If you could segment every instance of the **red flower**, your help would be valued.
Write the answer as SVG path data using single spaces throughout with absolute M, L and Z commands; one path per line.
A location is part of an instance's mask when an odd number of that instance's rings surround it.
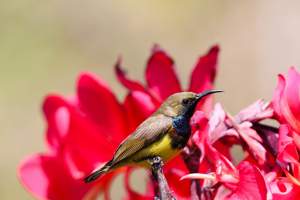
M 293 68 L 291 68 L 287 77 L 280 75 L 278 84 L 271 104 L 259 100 L 245 109 L 241 111 L 234 117 L 224 111 L 220 104 L 216 104 L 214 109 L 210 118 L 208 118 L 198 111 L 193 118 L 196 129 L 192 139 L 194 143 L 201 151 L 200 165 L 199 172 L 184 176 L 183 179 L 187 178 L 192 179 L 204 179 L 199 182 L 204 191 L 202 191 L 205 195 L 200 197 L 207 198 L 207 192 L 211 199 L 296 199 L 300 194 L 300 158 L 299 154 L 300 146 L 300 114 L 299 110 L 300 106 L 300 74 Z M 230 151 L 232 145 L 240 145 L 243 149 L 245 154 L 240 163 L 235 160 Z M 264 125 L 261 121 L 265 119 L 275 119 L 280 124 L 279 128 Z
M 264 119 L 272 117 L 273 113 L 268 103 L 266 103 L 260 100 L 244 109 L 234 117 L 224 111 L 220 104 L 216 104 L 209 119 L 199 112 L 196 112 L 193 118 L 195 125 L 199 124 L 199 128 L 195 133 L 192 139 L 201 151 L 200 166 L 199 173 L 189 174 L 182 179 L 204 179 L 201 183 L 201 188 L 215 188 L 210 190 L 209 195 L 214 199 L 266 199 L 267 195 L 267 187 L 261 171 L 265 165 L 269 164 L 267 160 L 267 150 L 262 138 L 257 132 L 254 124 Z M 234 166 L 232 156 L 230 150 L 233 144 L 241 145 L 245 151 L 245 156 L 238 166 Z M 206 198 L 204 194 L 204 199 Z
M 110 159 L 118 145 L 137 125 L 154 111 L 164 99 L 173 93 L 182 90 L 175 72 L 173 60 L 161 49 L 155 47 L 148 62 L 146 70 L 146 86 L 128 78 L 121 68 L 121 62 L 117 62 L 116 69 L 118 79 L 129 91 L 123 104 L 119 102 L 106 84 L 89 73 L 84 73 L 79 76 L 76 95 L 72 99 L 64 98 L 58 95 L 50 95 L 44 100 L 43 110 L 48 126 L 46 133 L 47 152 L 31 156 L 23 161 L 19 169 L 19 176 L 22 183 L 34 196 L 44 199 L 72 199 L 95 198 L 99 192 L 104 192 L 105 199 L 109 199 L 109 186 L 115 174 L 126 171 L 125 186 L 127 190 L 127 199 L 152 198 L 154 192 L 150 190 L 146 196 L 132 190 L 129 183 L 130 170 L 125 168 L 109 173 L 93 184 L 84 184 L 82 178 L 95 168 Z M 204 56 L 200 58 L 191 76 L 189 91 L 199 92 L 213 87 L 216 72 L 218 48 L 216 45 Z M 182 184 L 178 182 L 180 177 L 188 172 L 182 158 L 178 157 L 166 165 L 165 173 L 176 196 L 181 198 L 189 196 L 189 184 Z M 200 106 L 205 110 L 210 110 L 211 97 Z

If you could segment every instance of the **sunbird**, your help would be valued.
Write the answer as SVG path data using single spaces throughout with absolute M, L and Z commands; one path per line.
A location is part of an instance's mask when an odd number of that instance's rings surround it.
M 111 160 L 98 169 L 93 172 L 84 179 L 86 183 L 94 181 L 103 174 L 122 166 L 135 164 L 147 167 L 151 167 L 149 160 L 155 157 L 160 157 L 165 163 L 175 156 L 186 146 L 191 134 L 190 120 L 194 113 L 198 102 L 204 97 L 211 94 L 223 91 L 220 90 L 208 90 L 198 94 L 191 92 L 182 92 L 176 93 L 168 97 L 155 112 L 138 126 L 135 131 L 121 142 L 114 154 Z

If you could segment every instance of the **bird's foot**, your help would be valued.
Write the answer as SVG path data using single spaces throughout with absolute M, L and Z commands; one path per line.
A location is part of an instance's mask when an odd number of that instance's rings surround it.
M 164 164 L 161 158 L 162 157 L 157 156 L 156 157 L 150 158 L 149 161 L 148 161 L 152 168 L 152 170 L 156 170 L 155 171 L 162 169 L 162 168 Z
M 162 166 L 163 166 L 163 162 L 161 158 L 162 157 L 157 156 L 150 159 L 149 158 L 149 162 L 152 167 L 152 172 L 154 179 L 157 181 L 158 185 L 159 192 L 158 197 L 157 196 L 153 199 L 166 200 L 175 200 L 175 199 L 172 194 L 172 192 L 171 192 L 166 179 L 163 173 Z

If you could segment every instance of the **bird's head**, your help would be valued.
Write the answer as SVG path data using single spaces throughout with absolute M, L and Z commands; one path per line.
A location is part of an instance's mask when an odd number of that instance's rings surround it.
M 191 117 L 193 114 L 195 110 L 197 103 L 204 97 L 211 94 L 215 93 L 222 92 L 221 90 L 207 90 L 201 93 L 185 92 L 176 93 L 170 96 L 166 99 L 158 110 L 157 112 L 166 115 L 166 116 L 175 117 L 182 115 L 187 117 Z

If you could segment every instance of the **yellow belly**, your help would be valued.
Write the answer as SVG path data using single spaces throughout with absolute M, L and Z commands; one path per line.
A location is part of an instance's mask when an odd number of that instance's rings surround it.
M 171 146 L 171 139 L 169 135 L 167 133 L 163 138 L 144 149 L 139 152 L 135 155 L 133 159 L 137 159 L 147 157 L 157 156 L 161 157 L 164 162 L 165 163 L 171 159 L 179 153 L 181 151 L 178 149 L 173 149 Z M 144 166 L 149 167 L 149 163 L 146 161 L 144 161 L 137 164 Z

